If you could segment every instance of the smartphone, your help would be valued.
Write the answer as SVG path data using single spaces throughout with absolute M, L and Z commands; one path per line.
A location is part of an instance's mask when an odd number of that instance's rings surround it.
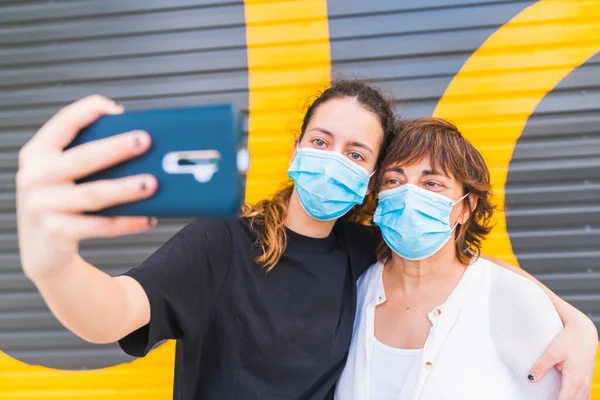
M 248 150 L 242 144 L 241 122 L 238 109 L 230 105 L 207 106 L 137 111 L 131 111 L 118 115 L 104 116 L 80 132 L 69 148 L 133 130 L 145 130 L 152 138 L 152 146 L 148 152 L 136 158 L 93 174 L 77 182 L 82 183 L 98 180 L 112 179 L 139 174 L 152 174 L 158 179 L 158 190 L 151 198 L 112 207 L 94 213 L 109 216 L 141 216 L 172 217 L 229 216 L 238 213 L 244 197 L 245 187 L 245 176 L 249 166 Z

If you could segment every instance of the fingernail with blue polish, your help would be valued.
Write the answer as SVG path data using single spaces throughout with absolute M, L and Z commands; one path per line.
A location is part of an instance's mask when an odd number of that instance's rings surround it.
M 530 381 L 534 381 L 536 380 L 535 376 L 534 376 L 530 374 L 529 376 L 528 374 L 528 378 Z

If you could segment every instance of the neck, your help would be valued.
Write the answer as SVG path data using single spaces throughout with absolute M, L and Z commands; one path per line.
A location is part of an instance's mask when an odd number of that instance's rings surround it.
M 335 220 L 329 221 L 320 221 L 313 218 L 305 211 L 301 204 L 295 189 L 294 190 L 290 199 L 285 226 L 289 229 L 299 234 L 310 237 L 317 238 L 324 238 L 329 236 L 335 224 Z
M 435 254 L 423 260 L 409 260 L 405 259 L 393 252 L 391 257 L 386 263 L 386 273 L 384 277 L 389 284 L 407 292 L 411 292 L 423 287 L 427 287 L 432 284 L 439 284 L 455 286 L 462 276 L 465 270 L 465 266 L 460 262 L 456 256 L 454 241 L 450 240 L 442 249 Z

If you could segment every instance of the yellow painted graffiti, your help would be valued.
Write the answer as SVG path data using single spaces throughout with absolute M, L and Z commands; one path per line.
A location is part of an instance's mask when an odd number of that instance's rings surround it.
M 326 0 L 303 0 L 288 2 L 269 2 L 246 0 L 246 15 L 249 86 L 249 148 L 253 161 L 248 177 L 246 201 L 255 202 L 274 192 L 285 178 L 294 138 L 291 130 L 300 125 L 303 105 L 308 96 L 329 83 L 331 68 L 327 6 Z
M 86 371 L 66 371 L 25 364 L 11 358 L 4 353 L 0 353 L 0 399 L 64 399 L 68 398 L 87 399 L 166 399 L 172 397 L 174 343 L 167 343 L 150 354 L 146 358 L 108 368 Z
M 453 120 L 468 138 L 483 154 L 490 168 L 496 202 L 504 204 L 504 191 L 508 169 L 515 145 L 532 113 L 543 98 L 564 78 L 590 58 L 600 51 L 600 4 L 597 0 L 579 1 L 542 0 L 524 10 L 489 37 L 481 47 L 472 55 L 453 79 L 436 108 L 433 115 Z M 517 264 L 511 247 L 504 216 L 500 215 L 491 236 L 484 244 L 484 252 Z M 596 368 L 597 374 L 594 379 L 593 398 L 600 399 L 600 358 Z

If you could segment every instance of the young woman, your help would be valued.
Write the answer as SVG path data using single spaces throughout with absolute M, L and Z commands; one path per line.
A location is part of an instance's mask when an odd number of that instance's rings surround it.
M 331 392 L 344 364 L 350 343 L 356 303 L 356 279 L 374 261 L 375 243 L 371 229 L 339 219 L 355 205 L 361 203 L 368 190 L 369 177 L 377 168 L 392 131 L 393 116 L 389 106 L 377 91 L 359 82 L 335 82 L 309 107 L 293 151 L 289 174 L 294 184 L 275 194 L 271 199 L 244 208 L 242 216 L 225 220 L 198 220 L 185 227 L 139 267 L 113 278 L 86 262 L 77 254 L 80 239 L 128 234 L 151 228 L 157 221 L 130 217 L 108 218 L 96 217 L 82 213 L 152 196 L 158 183 L 150 176 L 135 176 L 120 180 L 73 185 L 76 179 L 143 153 L 150 147 L 150 137 L 144 132 L 134 132 L 63 151 L 78 131 L 104 114 L 121 113 L 123 108 L 98 95 L 72 104 L 51 118 L 21 151 L 17 181 L 18 228 L 22 263 L 25 273 L 34 282 L 53 313 L 69 329 L 89 342 L 105 343 L 117 341 L 127 353 L 141 357 L 163 339 L 177 339 L 174 399 L 322 399 Z M 553 362 L 574 362 L 573 378 L 587 374 L 588 368 L 577 363 L 585 354 L 577 346 L 591 335 L 579 312 L 565 306 L 562 318 L 572 322 L 550 354 Z
M 380 228 L 384 241 L 379 252 L 379 261 L 360 278 L 356 327 L 347 364 L 337 387 L 336 400 L 434 400 L 521 399 L 557 400 L 560 388 L 560 373 L 554 367 L 542 382 L 532 385 L 526 377 L 531 366 L 546 350 L 563 329 L 562 322 L 549 297 L 534 283 L 479 257 L 481 243 L 490 230 L 489 222 L 492 214 L 490 175 L 483 158 L 452 124 L 441 119 L 423 118 L 406 123 L 390 146 L 378 176 L 381 191 L 374 221 Z

